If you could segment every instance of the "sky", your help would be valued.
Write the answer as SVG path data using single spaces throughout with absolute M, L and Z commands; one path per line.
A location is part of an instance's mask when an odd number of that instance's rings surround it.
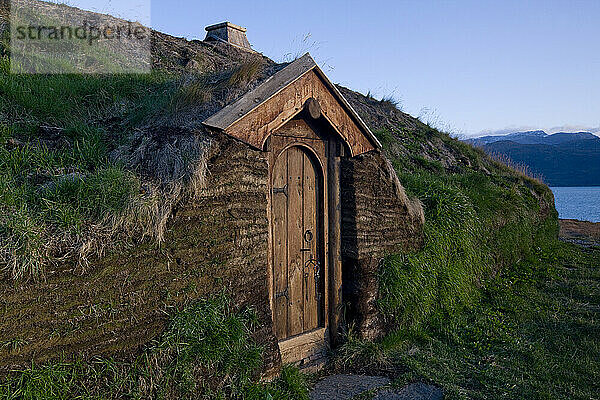
M 600 0 L 578 1 L 488 1 L 375 1 L 237 1 L 159 0 L 127 0 L 66 0 L 67 4 L 139 21 L 163 32 L 192 39 L 204 39 L 206 25 L 227 21 L 246 27 L 248 38 L 254 49 L 277 61 L 288 61 L 308 50 L 333 81 L 364 93 L 369 92 L 379 98 L 392 96 L 398 101 L 401 109 L 455 135 L 464 136 L 541 129 L 550 132 L 587 130 L 600 132 Z

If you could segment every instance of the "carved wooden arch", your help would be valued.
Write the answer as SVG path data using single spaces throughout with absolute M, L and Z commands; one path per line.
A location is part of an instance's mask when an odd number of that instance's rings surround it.
M 226 107 L 203 122 L 205 126 L 219 130 L 244 142 L 258 149 L 264 149 L 265 142 L 272 133 L 303 111 L 309 99 L 313 99 L 310 114 L 314 117 L 314 105 L 319 104 L 319 116 L 325 119 L 350 150 L 350 155 L 355 156 L 381 147 L 380 143 L 338 90 L 329 80 L 308 54 L 295 61 L 232 104 Z
M 320 154 L 320 153 L 314 146 L 309 143 L 302 141 L 297 141 L 286 145 L 283 147 L 273 152 L 272 159 L 275 160 L 282 154 L 287 150 L 293 147 L 299 147 L 308 152 L 313 159 L 317 161 L 321 171 L 322 179 L 323 177 L 323 172 L 327 167 L 327 158 L 324 159 L 324 154 Z

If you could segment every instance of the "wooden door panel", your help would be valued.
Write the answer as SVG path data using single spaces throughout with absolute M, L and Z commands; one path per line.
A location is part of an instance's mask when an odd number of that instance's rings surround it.
M 288 281 L 287 244 L 287 197 L 284 189 L 287 182 L 287 155 L 285 154 L 277 160 L 273 169 L 272 211 L 273 247 L 273 285 L 274 297 L 273 301 L 274 323 L 274 327 L 275 333 L 278 338 L 284 338 L 288 336 L 287 326 L 289 295 L 287 279 Z
M 318 325 L 317 304 L 317 299 L 315 283 L 315 268 L 319 268 L 319 255 L 317 251 L 317 245 L 319 241 L 318 233 L 317 214 L 318 210 L 316 185 L 317 179 L 314 165 L 307 153 L 303 153 L 303 183 L 304 187 L 303 216 L 303 255 L 304 277 L 304 331 L 315 329 Z
M 288 164 L 288 222 L 287 226 L 288 248 L 288 284 L 290 300 L 290 306 L 288 312 L 288 335 L 291 336 L 299 334 L 303 332 L 303 319 L 304 315 L 303 298 L 303 259 L 301 250 L 303 245 L 302 241 L 303 215 L 302 209 L 303 205 L 303 151 L 297 147 L 293 147 L 287 150 Z
M 322 182 L 319 163 L 313 160 L 308 152 L 299 147 L 291 147 L 281 153 L 275 162 L 272 172 L 272 235 L 273 247 L 272 252 L 273 274 L 273 314 L 275 335 L 281 340 L 313 330 L 320 326 L 321 303 L 320 298 L 325 288 L 315 283 L 315 271 L 319 269 L 320 276 L 323 276 L 321 219 L 321 210 Z

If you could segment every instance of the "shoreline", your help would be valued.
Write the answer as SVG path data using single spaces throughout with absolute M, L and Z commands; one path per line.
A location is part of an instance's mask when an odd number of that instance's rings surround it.
M 587 247 L 592 246 L 600 246 L 600 222 L 596 222 L 582 221 L 574 219 L 559 219 L 559 224 L 560 228 L 559 235 L 559 239 L 572 243 L 582 245 Z

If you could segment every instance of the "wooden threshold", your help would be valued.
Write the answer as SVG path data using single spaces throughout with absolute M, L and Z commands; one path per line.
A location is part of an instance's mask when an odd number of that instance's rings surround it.
M 328 340 L 327 338 L 328 332 L 327 328 L 319 328 L 310 332 L 299 335 L 279 342 L 280 351 L 283 364 L 308 364 L 325 357 L 328 349 Z

